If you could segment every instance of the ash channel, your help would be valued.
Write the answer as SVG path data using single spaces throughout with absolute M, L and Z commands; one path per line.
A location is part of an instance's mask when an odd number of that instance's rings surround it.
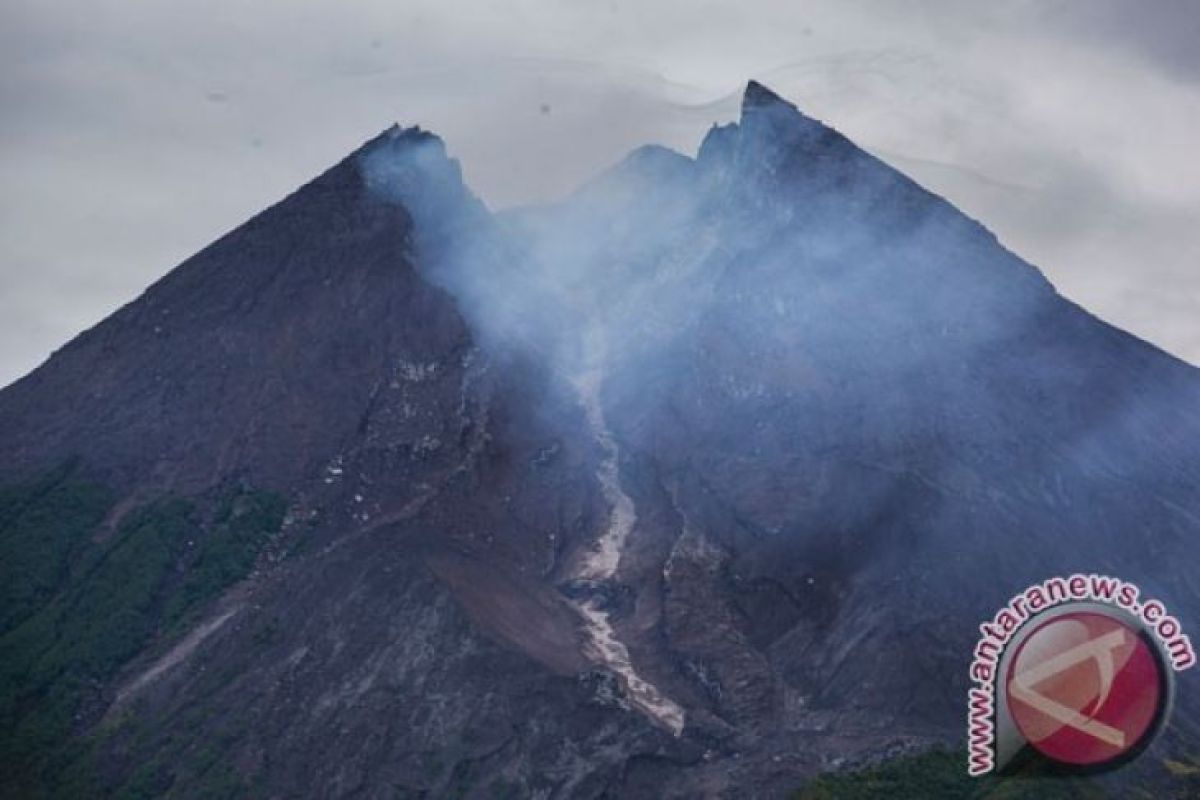
M 591 549 L 585 553 L 573 575 L 574 580 L 595 583 L 611 581 L 616 574 L 625 545 L 637 519 L 636 508 L 632 499 L 621 487 L 619 476 L 619 448 L 606 423 L 600 398 L 603 371 L 595 369 L 578 374 L 571 382 L 585 411 L 587 425 L 602 454 L 596 475 L 611 510 L 607 527 Z M 683 708 L 663 694 L 658 688 L 638 674 L 632 663 L 628 649 L 618 636 L 610 619 L 610 614 L 594 595 L 575 598 L 571 601 L 583 618 L 588 639 L 583 652 L 595 663 L 607 668 L 617 675 L 632 705 L 678 737 L 683 731 L 685 717 Z

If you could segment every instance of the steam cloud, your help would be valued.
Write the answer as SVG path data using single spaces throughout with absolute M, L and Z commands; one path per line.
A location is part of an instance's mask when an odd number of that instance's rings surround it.
M 930 378 L 928 371 L 967 366 L 985 348 L 1020 330 L 1054 292 L 1036 271 L 999 247 L 989 233 L 942 201 L 756 84 L 747 90 L 741 122 L 711 129 L 695 159 L 656 146 L 645 146 L 559 204 L 492 214 L 462 186 L 460 170 L 439 138 L 416 129 L 396 130 L 361 157 L 367 184 L 388 200 L 400 202 L 415 220 L 414 248 L 427 276 L 454 294 L 481 341 L 494 348 L 519 348 L 547 363 L 565 380 L 599 368 L 606 376 L 605 394 L 653 403 L 704 353 L 726 352 L 723 390 L 747 402 L 793 397 L 809 375 L 823 374 L 854 383 L 869 379 L 874 396 Z M 912 393 L 900 390 L 877 405 L 891 426 L 928 417 L 903 407 Z
M 888 557 L 911 559 L 921 547 L 933 558 L 990 558 L 998 593 L 1053 568 L 1115 570 L 1114 564 L 1079 560 L 1079 553 L 1126 552 L 1125 574 L 1158 591 L 1153 573 L 1125 543 L 1130 521 L 1172 529 L 1193 524 L 1198 509 L 1164 512 L 1155 485 L 1196 486 L 1187 436 L 1200 397 L 1192 368 L 1098 321 L 1060 297 L 1037 270 L 1003 248 L 984 227 L 768 91 L 751 83 L 739 123 L 711 129 L 694 159 L 659 147 L 643 147 L 560 203 L 492 214 L 466 190 L 440 139 L 416 130 L 397 130 L 362 157 L 363 174 L 381 199 L 403 204 L 415 221 L 413 247 L 423 273 L 453 294 L 480 341 L 492 354 L 515 352 L 548 367 L 570 402 L 582 377 L 600 375 L 603 416 L 624 453 L 647 452 L 687 493 L 679 507 L 717 509 L 709 529 L 770 534 L 817 549 L 849 571 Z M 1005 549 L 980 556 L 989 541 L 1005 542 Z

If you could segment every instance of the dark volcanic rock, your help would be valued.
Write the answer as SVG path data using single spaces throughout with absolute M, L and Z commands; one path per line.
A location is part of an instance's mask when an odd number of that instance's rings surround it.
M 1059 572 L 1098 571 L 1136 581 L 1187 620 L 1200 619 L 1200 586 L 1191 572 L 1200 517 L 1200 376 L 1194 369 L 1085 314 L 972 220 L 755 83 L 748 86 L 741 121 L 712 130 L 694 159 L 646 147 L 559 205 L 493 216 L 469 193 L 439 140 L 418 130 L 390 130 L 296 193 L 213 244 L 0 395 L 0 471 L 18 481 L 66 463 L 119 496 L 97 539 L 111 534 L 124 510 L 163 493 L 204 499 L 231 483 L 274 490 L 288 499 L 285 525 L 252 574 L 191 619 L 187 633 L 163 631 L 118 674 L 91 678 L 96 699 L 75 725 L 74 742 L 91 742 L 90 761 L 62 743 L 54 758 L 93 769 L 95 792 L 203 796 L 218 778 L 225 793 L 270 797 L 781 797 L 817 772 L 962 737 L 968 663 L 979 623 L 1023 586 Z M 1150 765 L 1196 734 L 1182 722 L 1156 747 Z M 1180 719 L 1200 709 L 1184 685 Z
M 457 392 L 470 339 L 451 299 L 419 278 L 410 261 L 411 221 L 402 208 L 375 199 L 366 189 L 353 156 L 188 260 L 123 309 L 60 349 L 50 361 L 0 394 L 0 462 L 6 472 L 32 472 L 78 454 L 107 480 L 191 492 L 233 474 L 260 485 L 285 488 L 310 475 L 375 421 L 371 413 L 397 381 L 413 394 L 414 416 L 429 415 L 424 433 L 458 421 L 440 412 L 445 400 Z

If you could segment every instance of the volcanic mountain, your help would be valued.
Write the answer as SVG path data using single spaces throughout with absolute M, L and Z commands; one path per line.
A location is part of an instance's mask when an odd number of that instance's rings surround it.
M 711 129 L 694 158 L 646 146 L 556 205 L 493 213 L 471 194 L 440 138 L 415 128 L 387 130 L 307 185 L 201 251 L 0 395 L 0 794 L 7 797 L 782 797 L 823 771 L 963 741 L 969 663 L 979 628 L 1014 592 L 1052 575 L 1097 572 L 1136 582 L 1186 621 L 1200 618 L 1200 372 L 1077 308 L 979 224 L 758 84 L 748 85 L 739 122 Z M 1195 752 L 1196 687 L 1182 676 L 1172 728 L 1139 763 L 1145 778 L 1168 783 Z

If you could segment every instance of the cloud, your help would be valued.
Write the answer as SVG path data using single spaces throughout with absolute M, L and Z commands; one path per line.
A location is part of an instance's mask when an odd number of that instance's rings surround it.
M 11 0 L 0 15 L 0 384 L 14 379 L 201 246 L 290 191 L 395 120 L 441 133 L 473 188 L 495 209 L 559 197 L 643 143 L 656 142 L 691 154 L 710 125 L 736 116 L 736 90 L 749 77 L 764 78 L 804 109 L 880 153 L 996 230 L 1007 245 L 1045 270 L 1061 289 L 1104 317 L 1198 363 L 1200 167 L 1192 144 L 1200 119 L 1194 52 L 1182 46 L 1197 17 L 1189 4 L 1100 3 L 971 5 L 940 0 L 922 2 L 610 2 L 601 4 L 388 2 L 288 2 L 67 0 L 54 4 Z
M 1073 37 L 1094 37 L 1098 46 L 1113 46 L 1127 49 L 1180 80 L 1194 82 L 1200 78 L 1200 6 L 1191 0 L 1159 0 L 1149 3 L 1132 0 L 1089 0 L 1085 2 L 1060 1 L 1044 5 L 1043 12 L 1046 20 L 1065 35 Z

